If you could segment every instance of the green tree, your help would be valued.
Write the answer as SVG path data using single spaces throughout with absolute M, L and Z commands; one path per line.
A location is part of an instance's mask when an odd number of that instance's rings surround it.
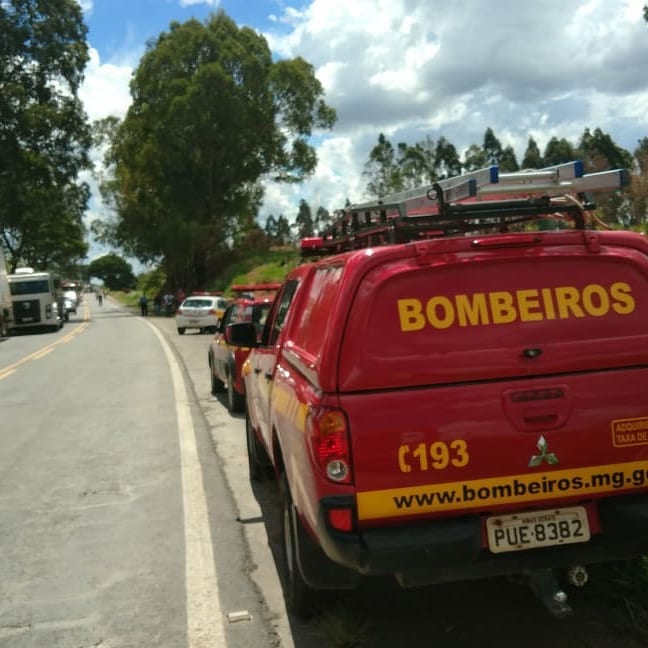
M 314 232 L 314 225 L 310 206 L 305 199 L 300 199 L 298 213 L 295 221 L 295 225 L 297 232 L 297 237 L 299 241 L 304 238 L 313 236 Z
M 514 172 L 519 170 L 519 168 L 514 151 L 511 145 L 503 147 L 500 141 L 494 134 L 493 130 L 489 127 L 484 133 L 483 150 L 486 158 L 487 164 L 494 164 L 498 165 L 500 171 L 505 172 Z
M 267 217 L 264 232 L 272 242 L 276 242 L 277 236 L 277 219 L 273 216 L 275 215 L 271 214 Z
M 589 172 L 595 172 L 605 170 L 611 168 L 624 168 L 631 169 L 633 165 L 633 159 L 631 154 L 617 145 L 608 134 L 604 133 L 600 128 L 596 128 L 592 134 L 587 128 L 581 137 L 578 147 L 578 156 L 584 163 L 585 169 Z
M 513 147 L 510 145 L 506 145 L 503 149 L 500 157 L 498 163 L 500 171 L 505 172 L 514 172 L 519 171 L 520 168 L 518 163 L 516 157 Z
M 638 173 L 632 174 L 631 179 L 632 209 L 634 222 L 641 224 L 644 232 L 648 230 L 648 137 L 645 137 L 638 141 L 638 145 L 634 152 Z
M 275 242 L 279 245 L 286 245 L 292 242 L 292 236 L 290 223 L 286 217 L 282 214 L 280 214 L 277 220 L 276 233 L 276 237 Z
M 372 149 L 369 155 L 369 158 L 365 165 L 363 173 L 364 178 L 368 180 L 366 191 L 373 197 L 381 197 L 387 194 L 399 191 L 403 189 L 403 183 L 393 146 L 383 133 L 380 133 L 377 144 Z
M 77 179 L 81 169 L 89 168 L 90 129 L 78 97 L 78 91 L 88 57 L 87 34 L 79 4 L 76 0 L 7 0 L 0 3 L 0 238 L 14 263 L 46 268 L 71 264 L 86 256 L 87 247 L 82 217 L 89 199 L 89 188 Z
M 488 164 L 498 164 L 503 154 L 503 149 L 500 141 L 494 134 L 493 130 L 489 127 L 485 131 L 483 143 L 483 150 Z
M 397 164 L 399 168 L 399 176 L 403 189 L 409 189 L 431 184 L 436 179 L 435 168 L 435 145 L 433 140 L 428 135 L 425 140 L 418 142 L 413 146 L 407 144 L 403 142 L 398 144 L 398 157 Z
M 315 219 L 314 228 L 317 233 L 323 232 L 327 228 L 332 224 L 334 218 L 325 207 L 321 206 L 317 210 Z
M 644 137 L 638 141 L 637 146 L 634 151 L 634 155 L 639 171 L 643 175 L 648 174 L 648 137 Z
M 311 175 L 318 161 L 310 141 L 314 129 L 331 128 L 336 119 L 335 111 L 324 102 L 322 86 L 315 76 L 313 67 L 302 58 L 274 61 L 266 40 L 252 29 L 238 26 L 221 10 L 202 23 L 193 19 L 182 24 L 175 22 L 149 46 L 131 80 L 132 105 L 117 132 L 107 158 L 112 177 L 104 183 L 104 194 L 117 216 L 109 233 L 114 243 L 141 260 L 161 258 L 172 286 L 181 285 L 186 289 L 202 284 L 221 269 L 223 257 L 239 218 L 257 211 L 264 195 L 259 181 L 270 176 L 282 182 L 297 182 Z
M 456 176 L 461 174 L 462 166 L 458 153 L 454 145 L 449 142 L 443 135 L 437 142 L 435 151 L 434 166 L 434 173 L 436 178 L 445 179 Z
M 577 157 L 583 161 L 586 172 L 596 172 L 614 168 L 632 168 L 634 161 L 631 154 L 615 144 L 610 136 L 603 132 L 600 128 L 596 128 L 592 134 L 589 129 L 585 129 L 578 146 Z M 595 193 L 595 200 L 600 218 L 610 224 L 618 223 L 625 227 L 636 224 L 634 220 L 633 205 L 628 192 L 618 192 Z
M 538 145 L 534 138 L 530 136 L 528 140 L 527 147 L 525 151 L 522 163 L 522 169 L 542 169 L 545 165 Z
M 113 253 L 109 253 L 94 260 L 88 265 L 88 272 L 90 276 L 102 279 L 106 287 L 112 290 L 120 290 L 134 287 L 136 279 L 133 273 L 131 264 L 121 257 Z
M 466 151 L 464 157 L 463 167 L 466 172 L 468 172 L 484 168 L 489 165 L 488 158 L 483 148 L 473 143 Z
M 553 136 L 546 145 L 543 157 L 544 165 L 547 166 L 552 166 L 576 160 L 576 152 L 572 144 L 567 140 L 563 138 L 559 139 Z

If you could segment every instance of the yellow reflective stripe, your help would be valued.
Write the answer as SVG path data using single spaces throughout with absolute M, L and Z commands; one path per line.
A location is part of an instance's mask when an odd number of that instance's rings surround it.
M 585 497 L 596 494 L 648 487 L 648 460 L 537 473 L 528 473 L 483 479 L 416 486 L 412 487 L 358 492 L 357 496 L 358 516 L 360 520 L 400 517 L 414 514 L 469 509 L 481 509 L 495 506 L 558 499 L 577 496 Z

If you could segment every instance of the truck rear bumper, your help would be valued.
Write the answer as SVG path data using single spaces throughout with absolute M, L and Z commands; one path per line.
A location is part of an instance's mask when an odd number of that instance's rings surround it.
M 546 568 L 559 568 L 628 559 L 648 553 L 648 494 L 603 499 L 598 508 L 603 533 L 594 535 L 588 542 L 540 549 L 495 554 L 482 547 L 482 523 L 478 515 L 394 527 L 365 530 L 359 534 L 344 534 L 330 529 L 325 523 L 326 502 L 321 509 L 318 535 L 323 550 L 331 560 L 366 575 L 393 574 L 402 586 L 406 587 L 519 573 L 528 570 Z

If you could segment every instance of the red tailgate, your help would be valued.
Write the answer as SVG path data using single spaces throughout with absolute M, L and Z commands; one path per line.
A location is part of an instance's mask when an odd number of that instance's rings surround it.
M 488 512 L 588 501 L 612 494 L 645 489 L 648 482 L 648 265 L 644 251 L 625 244 L 624 236 L 602 236 L 595 247 L 583 243 L 582 233 L 549 234 L 543 247 L 475 248 L 469 240 L 430 242 L 425 251 L 375 266 L 367 272 L 357 292 L 363 295 L 363 308 L 352 309 L 341 352 L 339 375 L 341 406 L 349 415 L 359 519 L 363 525 L 386 519 L 477 511 Z

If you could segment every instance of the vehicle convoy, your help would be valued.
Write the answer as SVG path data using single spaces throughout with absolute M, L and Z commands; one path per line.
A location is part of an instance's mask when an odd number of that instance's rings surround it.
M 14 274 L 9 275 L 9 284 L 12 297 L 13 317 L 12 329 L 29 329 L 44 328 L 51 331 L 57 331 L 64 325 L 65 311 L 61 278 L 54 273 L 46 271 L 37 272 L 32 268 L 25 267 L 17 268 Z
M 3 251 L 0 246 L 0 339 L 8 336 L 12 325 L 13 317 L 13 312 L 11 296 L 8 279 L 8 275 Z
M 624 169 L 585 174 L 579 161 L 536 171 L 500 174 L 496 166 L 369 203 L 347 207 L 322 237 L 304 240 L 301 249 L 315 258 L 290 271 L 271 308 L 260 341 L 251 323 L 226 327 L 227 342 L 251 348 L 244 370 L 249 464 L 252 479 L 278 478 L 282 495 L 287 604 L 295 613 L 308 614 L 315 590 L 355 587 L 363 576 L 392 574 L 403 587 L 504 575 L 523 576 L 552 614 L 560 618 L 571 611 L 563 585 L 584 586 L 589 564 L 637 557 L 648 552 L 648 245 L 645 236 L 627 231 L 603 231 L 589 193 L 621 189 L 629 179 Z
M 281 283 L 260 283 L 256 284 L 238 284 L 231 287 L 232 292 L 239 294 L 227 308 L 208 350 L 208 364 L 210 372 L 211 390 L 213 395 L 227 390 L 227 405 L 230 412 L 235 414 L 245 409 L 245 387 L 242 374 L 242 367 L 249 353 L 249 348 L 241 347 L 233 347 L 227 344 L 224 335 L 225 328 L 231 324 L 247 322 L 254 323 L 257 330 L 257 337 L 260 337 L 267 314 L 270 309 L 276 291 L 281 287 Z

